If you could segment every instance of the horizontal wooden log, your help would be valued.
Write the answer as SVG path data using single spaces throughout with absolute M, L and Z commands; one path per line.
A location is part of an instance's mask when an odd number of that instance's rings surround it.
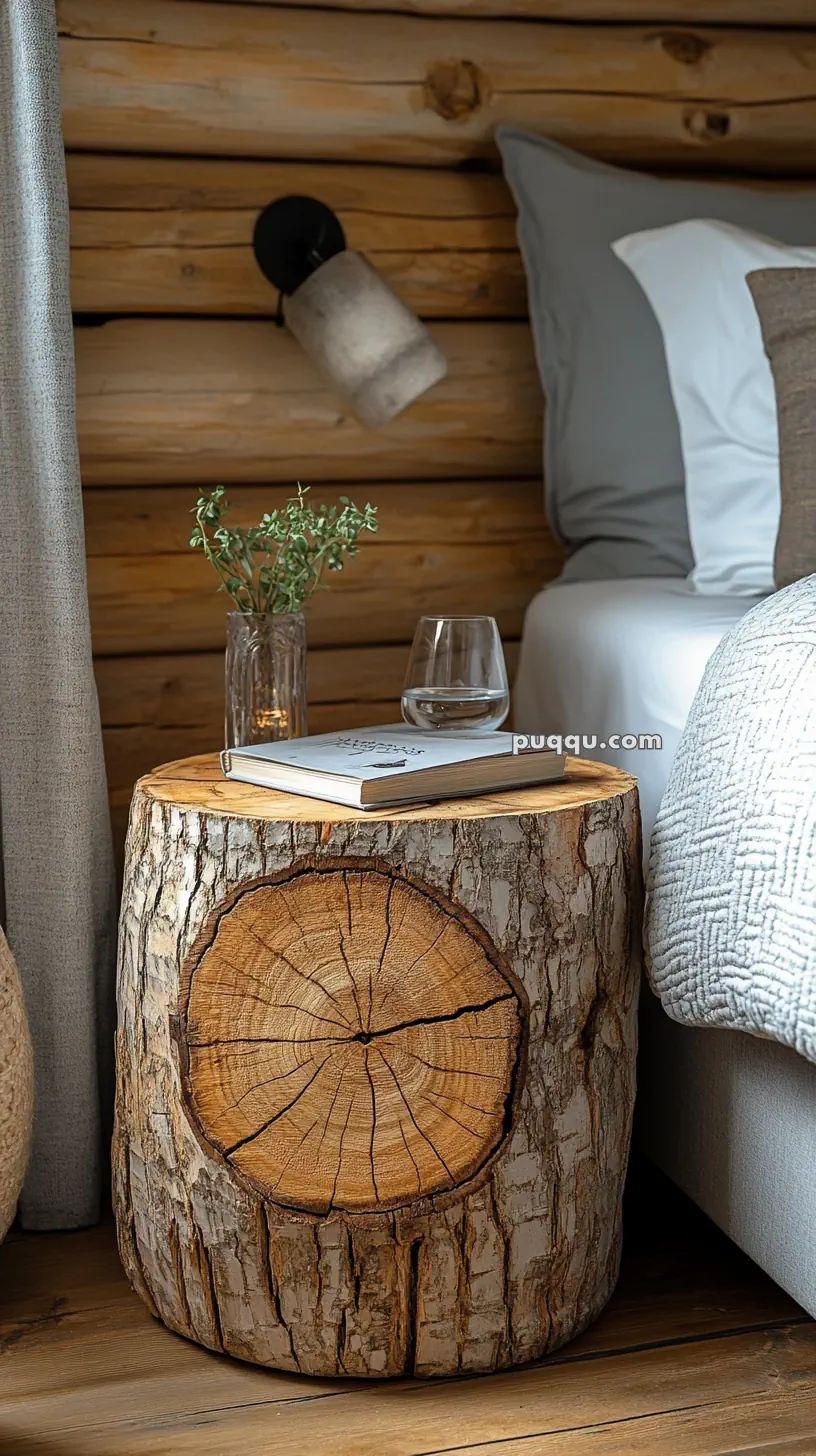
M 251 248 L 252 228 L 261 209 L 277 197 L 297 192 L 318 196 L 339 214 L 350 247 L 365 252 L 413 311 L 426 318 L 524 318 L 527 312 L 526 281 L 515 239 L 516 210 L 504 180 L 496 174 L 422 168 L 280 163 L 193 158 L 141 157 L 71 153 L 67 159 L 71 212 L 71 285 L 74 310 L 81 314 L 151 313 L 270 316 L 277 298 L 258 268 Z
M 250 242 L 258 213 L 277 197 L 298 192 L 319 197 L 339 214 L 349 247 L 365 253 L 411 308 L 423 317 L 525 317 L 527 310 L 524 272 L 515 241 L 515 207 L 503 179 L 495 175 L 425 169 L 110 156 L 75 153 L 67 158 L 71 211 L 71 285 L 74 310 L 83 313 L 173 313 L 271 315 L 278 299 L 256 264 Z
M 320 158 L 440 165 L 494 154 L 493 129 L 500 120 L 528 125 L 597 156 L 647 165 L 796 172 L 816 167 L 816 49 L 797 31 L 541 23 L 199 3 L 193 0 L 57 0 L 63 51 L 63 107 L 66 144 L 83 150 Z
M 556 548 L 547 535 L 541 478 L 528 480 L 448 481 L 391 484 L 369 483 L 352 494 L 358 506 L 368 500 L 378 511 L 378 531 L 362 538 L 363 545 L 412 546 L 432 544 L 486 546 L 534 537 L 547 544 L 548 560 L 558 560 Z M 197 490 L 189 487 L 93 489 L 84 496 L 86 548 L 88 557 L 148 556 L 187 552 Z M 264 511 L 279 509 L 293 496 L 290 485 L 237 485 L 228 489 L 229 522 L 245 527 L 256 522 Z M 316 483 L 310 487 L 310 504 L 334 504 L 351 488 Z
M 125 320 L 76 329 L 79 440 L 84 482 L 91 485 L 272 480 L 362 480 L 532 476 L 540 469 L 542 398 L 527 324 L 469 322 L 436 324 L 432 330 L 450 362 L 450 376 L 380 433 L 365 429 L 317 374 L 304 352 L 288 332 L 263 321 Z
M 404 248 L 420 252 L 444 245 L 455 251 L 513 251 L 516 247 L 516 208 L 503 176 L 491 171 L 329 163 L 283 162 L 219 158 L 111 155 L 69 151 L 66 158 L 69 199 L 82 243 L 93 241 L 82 212 L 175 214 L 203 212 L 211 217 L 216 242 L 219 226 L 231 226 L 221 215 L 245 211 L 254 215 L 272 198 L 298 191 L 319 196 L 341 214 L 352 247 L 386 251 L 397 237 Z M 808 187 L 805 182 L 782 178 L 723 177 L 721 183 L 774 189 Z M 110 235 L 125 243 L 126 224 Z M 113 230 L 117 224 L 109 217 L 107 225 Z
M 519 633 L 526 605 L 539 586 L 553 575 L 553 560 L 541 538 L 483 546 L 432 544 L 413 547 L 367 544 L 352 565 L 332 582 L 331 592 L 316 596 L 309 611 L 309 639 L 316 644 L 404 641 L 411 636 L 416 619 L 426 611 L 447 615 L 490 613 L 506 633 Z M 215 574 L 203 558 L 191 553 L 150 557 L 125 556 L 88 559 L 88 582 L 94 650 L 99 653 L 203 650 L 223 646 L 227 600 L 216 589 Z
M 446 614 L 490 612 L 511 637 L 519 632 L 524 609 L 538 587 L 558 572 L 561 556 L 546 527 L 539 482 L 377 486 L 355 494 L 358 504 L 369 499 L 378 507 L 380 530 L 365 540 L 356 559 L 331 579 L 331 591 L 316 594 L 309 609 L 309 640 L 313 645 L 403 642 L 410 640 L 416 619 L 426 609 Z M 216 575 L 200 553 L 189 548 L 190 508 L 196 493 L 182 488 L 151 490 L 99 490 L 86 493 L 88 584 L 94 647 L 97 654 L 200 651 L 223 646 L 228 598 L 217 590 Z M 235 524 L 250 524 L 266 509 L 282 505 L 290 489 L 246 486 L 232 493 Z M 335 501 L 338 487 L 315 490 L 316 500 Z
M 222 651 L 95 659 L 95 670 L 102 724 L 105 729 L 179 731 L 207 731 L 217 740 L 223 731 L 224 701 L 224 656 Z M 308 655 L 309 712 L 337 710 L 356 702 L 367 712 L 367 704 L 389 702 L 393 707 L 398 703 L 410 648 L 405 644 L 333 649 L 310 647 Z M 516 645 L 512 642 L 505 647 L 509 661 L 515 662 Z
M 300 5 L 366 11 L 370 10 L 418 13 L 437 17 L 478 16 L 576 21 L 639 22 L 646 24 L 661 22 L 746 25 L 809 26 L 815 21 L 812 0 L 299 0 Z M 230 3 L 285 4 L 291 0 L 230 0 Z

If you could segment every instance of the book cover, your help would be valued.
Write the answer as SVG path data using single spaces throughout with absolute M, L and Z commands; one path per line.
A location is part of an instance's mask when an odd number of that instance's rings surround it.
M 497 731 L 481 734 L 442 733 L 429 734 L 402 723 L 368 728 L 337 731 L 304 738 L 227 750 L 221 756 L 225 772 L 229 772 L 231 760 L 240 755 L 242 759 L 253 758 L 290 768 L 366 781 L 385 779 L 425 769 L 465 763 L 512 754 L 513 734 Z

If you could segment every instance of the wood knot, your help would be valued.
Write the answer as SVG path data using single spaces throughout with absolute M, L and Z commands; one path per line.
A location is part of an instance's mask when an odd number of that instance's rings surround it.
M 673 31 L 660 34 L 657 38 L 665 52 L 670 58 L 683 65 L 692 66 L 698 64 L 702 59 L 712 48 L 711 43 L 690 32 L 679 32 Z
M 684 127 L 693 138 L 704 143 L 719 141 L 729 136 L 731 125 L 731 118 L 727 113 L 719 112 L 712 112 L 700 109 L 693 109 L 686 112 L 683 118 Z
M 490 101 L 492 88 L 488 78 L 476 63 L 469 60 L 444 60 L 432 64 L 428 69 L 423 89 L 423 105 L 447 121 L 461 122 L 476 114 Z

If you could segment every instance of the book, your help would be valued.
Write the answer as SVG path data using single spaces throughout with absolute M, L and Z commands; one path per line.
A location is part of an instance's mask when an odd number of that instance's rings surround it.
M 514 734 L 496 731 L 478 734 L 451 732 L 430 733 L 402 724 L 327 733 L 291 740 L 224 750 L 221 755 L 222 772 L 231 779 L 331 801 L 364 810 L 471 795 L 548 782 L 564 776 L 564 755 L 546 748 L 513 752 Z

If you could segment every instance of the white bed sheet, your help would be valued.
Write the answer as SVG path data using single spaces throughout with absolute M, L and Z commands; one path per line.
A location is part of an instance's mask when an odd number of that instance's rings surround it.
M 638 777 L 646 861 L 651 832 L 684 723 L 707 662 L 725 633 L 760 599 L 704 596 L 692 592 L 683 580 L 666 578 L 570 583 L 548 587 L 533 598 L 526 615 L 514 697 L 514 727 L 520 733 L 596 735 L 599 747 L 585 751 L 584 755 L 625 769 Z M 662 749 L 602 749 L 612 734 L 660 734 Z

